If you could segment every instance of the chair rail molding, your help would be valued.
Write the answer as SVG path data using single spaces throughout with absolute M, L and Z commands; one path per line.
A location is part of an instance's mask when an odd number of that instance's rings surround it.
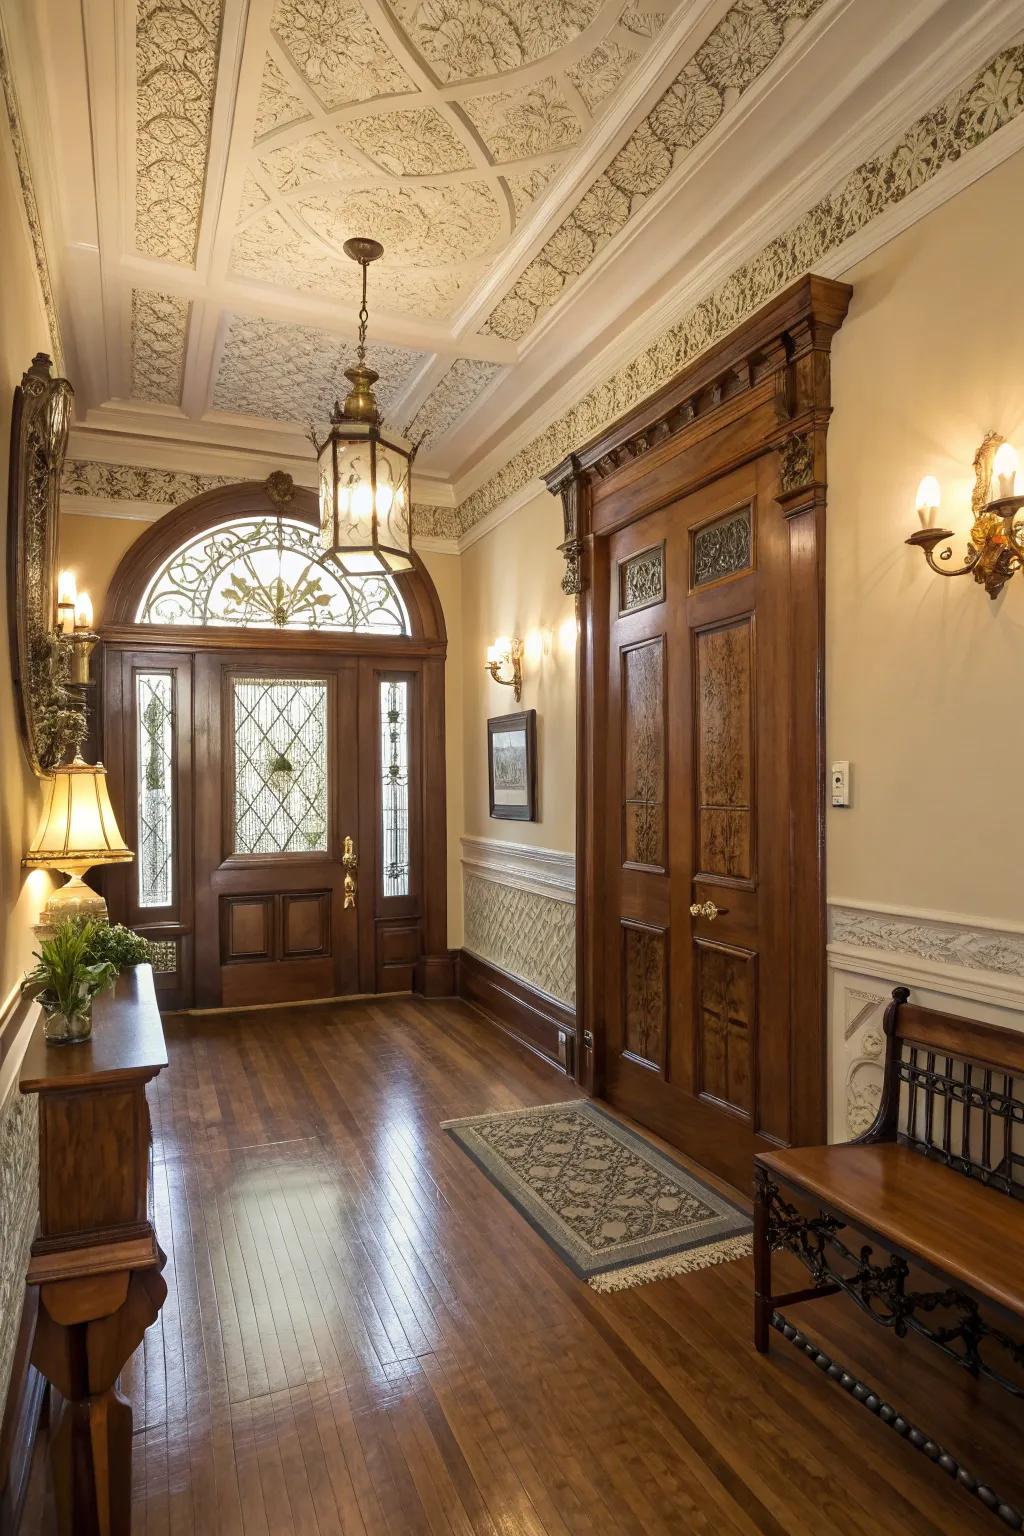
M 463 836 L 461 840 L 463 870 L 479 877 L 567 903 L 575 903 L 575 856 L 571 853 L 490 838 Z
M 873 1121 L 881 1092 L 884 1051 L 882 1017 L 894 985 L 909 985 L 917 1002 L 951 1013 L 963 1013 L 1024 1031 L 1024 926 L 934 910 L 874 905 L 849 898 L 829 901 L 829 1140 L 840 1141 L 861 1133 Z

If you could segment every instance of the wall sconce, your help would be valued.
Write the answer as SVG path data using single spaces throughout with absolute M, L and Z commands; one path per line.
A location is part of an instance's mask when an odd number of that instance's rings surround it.
M 501 685 L 513 687 L 515 702 L 521 702 L 522 686 L 522 642 L 517 638 L 498 637 L 493 644 L 488 647 L 485 668 L 493 680 Z M 505 671 L 510 671 L 512 675 L 499 675 Z
M 91 687 L 90 658 L 99 638 L 94 629 L 94 615 L 92 602 L 87 591 L 78 592 L 74 572 L 63 570 L 58 574 L 57 593 L 57 633 L 60 643 L 68 652 L 68 681 L 76 696 L 80 709 L 88 711 L 86 688 Z
M 1024 565 L 1024 521 L 1015 521 L 1024 504 L 1024 495 L 1015 495 L 1018 454 L 998 433 L 987 433 L 973 460 L 976 479 L 972 499 L 973 523 L 963 565 L 950 570 L 937 562 L 949 562 L 953 552 L 949 546 L 935 557 L 936 546 L 954 536 L 950 530 L 935 526 L 941 500 L 938 480 L 930 474 L 921 481 L 917 495 L 917 512 L 923 526 L 905 542 L 922 550 L 929 566 L 940 575 L 951 577 L 971 572 L 994 600 L 1008 580 Z

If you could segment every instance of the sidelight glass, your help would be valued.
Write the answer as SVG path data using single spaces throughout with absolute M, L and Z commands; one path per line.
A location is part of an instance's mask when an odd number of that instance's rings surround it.
M 174 719 L 173 678 L 167 672 L 141 672 L 136 674 L 137 768 L 138 906 L 142 908 L 170 906 L 173 899 L 173 842 L 174 808 L 173 755 Z
M 403 896 L 409 894 L 410 861 L 409 816 L 408 695 L 408 682 L 403 680 L 393 681 L 385 680 L 380 683 L 380 701 L 382 804 L 383 896 Z
M 407 610 L 396 585 L 386 574 L 350 575 L 320 549 L 316 530 L 298 519 L 248 516 L 206 530 L 177 549 L 152 579 L 137 613 L 138 623 L 349 631 L 403 636 L 410 632 Z
M 249 678 L 236 678 L 233 683 L 234 782 L 234 853 L 243 855 L 324 852 L 328 848 L 327 803 L 328 798 L 327 683 L 321 679 Z

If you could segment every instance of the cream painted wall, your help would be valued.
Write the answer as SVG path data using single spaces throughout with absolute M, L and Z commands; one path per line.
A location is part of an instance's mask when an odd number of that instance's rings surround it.
M 971 460 L 987 429 L 996 429 L 1024 450 L 1024 330 L 1020 302 L 1024 153 L 1020 153 L 846 274 L 854 300 L 831 353 L 834 413 L 830 430 L 827 583 L 827 741 L 829 757 L 851 759 L 852 807 L 828 812 L 828 897 L 1024 923 L 1024 831 L 1020 815 L 1020 779 L 1024 764 L 1024 709 L 1021 704 L 1024 657 L 1024 576 L 1016 576 L 995 602 L 970 577 L 942 580 L 904 540 L 916 528 L 915 487 L 926 472 L 937 474 L 943 487 L 942 523 L 958 534 L 953 564 L 959 565 L 970 520 Z
M 564 561 L 557 547 L 562 537 L 561 507 L 545 490 L 463 552 L 462 556 L 465 742 L 464 747 L 465 830 L 468 835 L 575 852 L 575 659 L 576 631 L 574 601 L 561 591 Z M 537 709 L 539 818 L 536 822 L 492 820 L 489 814 L 486 719 L 521 709 Z M 510 689 L 493 682 L 483 668 L 487 647 L 498 635 L 519 636 L 526 644 L 522 703 L 517 706 Z
M 462 588 L 459 556 L 427 551 L 422 558 L 439 594 L 448 635 L 449 659 L 446 669 L 446 739 L 449 945 L 461 947 L 463 927 L 459 841 L 463 823 L 463 739 Z M 74 570 L 80 588 L 85 588 L 93 598 L 97 619 L 102 622 L 105 596 L 113 573 L 124 553 L 148 526 L 145 522 L 126 518 L 68 513 L 65 509 L 60 526 L 60 564 Z
M 35 941 L 32 929 L 52 884 L 45 872 L 26 873 L 20 861 L 36 829 L 42 801 L 41 785 L 28 767 L 18 724 L 7 642 L 7 580 L 0 583 L 0 627 L 2 658 L 0 665 L 0 971 L 0 1010 L 29 962 Z M 0 136 L 0 227 L 5 231 L 4 273 L 0 288 L 0 485 L 8 485 L 11 404 L 14 390 L 36 352 L 49 350 L 48 335 L 9 134 L 5 118 Z M 0 549 L 6 550 L 7 492 L 0 498 L 3 533 Z

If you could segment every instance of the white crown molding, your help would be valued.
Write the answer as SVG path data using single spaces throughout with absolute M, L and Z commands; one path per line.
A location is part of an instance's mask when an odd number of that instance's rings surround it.
M 944 995 L 1024 1012 L 1024 926 L 922 909 L 874 906 L 860 901 L 834 901 L 828 904 L 829 968 L 836 973 L 852 973 L 937 992 Z
M 534 894 L 567 903 L 575 903 L 575 859 L 573 854 L 490 838 L 464 836 L 460 839 L 462 852 L 461 860 L 464 871 L 499 884 L 512 886 Z

